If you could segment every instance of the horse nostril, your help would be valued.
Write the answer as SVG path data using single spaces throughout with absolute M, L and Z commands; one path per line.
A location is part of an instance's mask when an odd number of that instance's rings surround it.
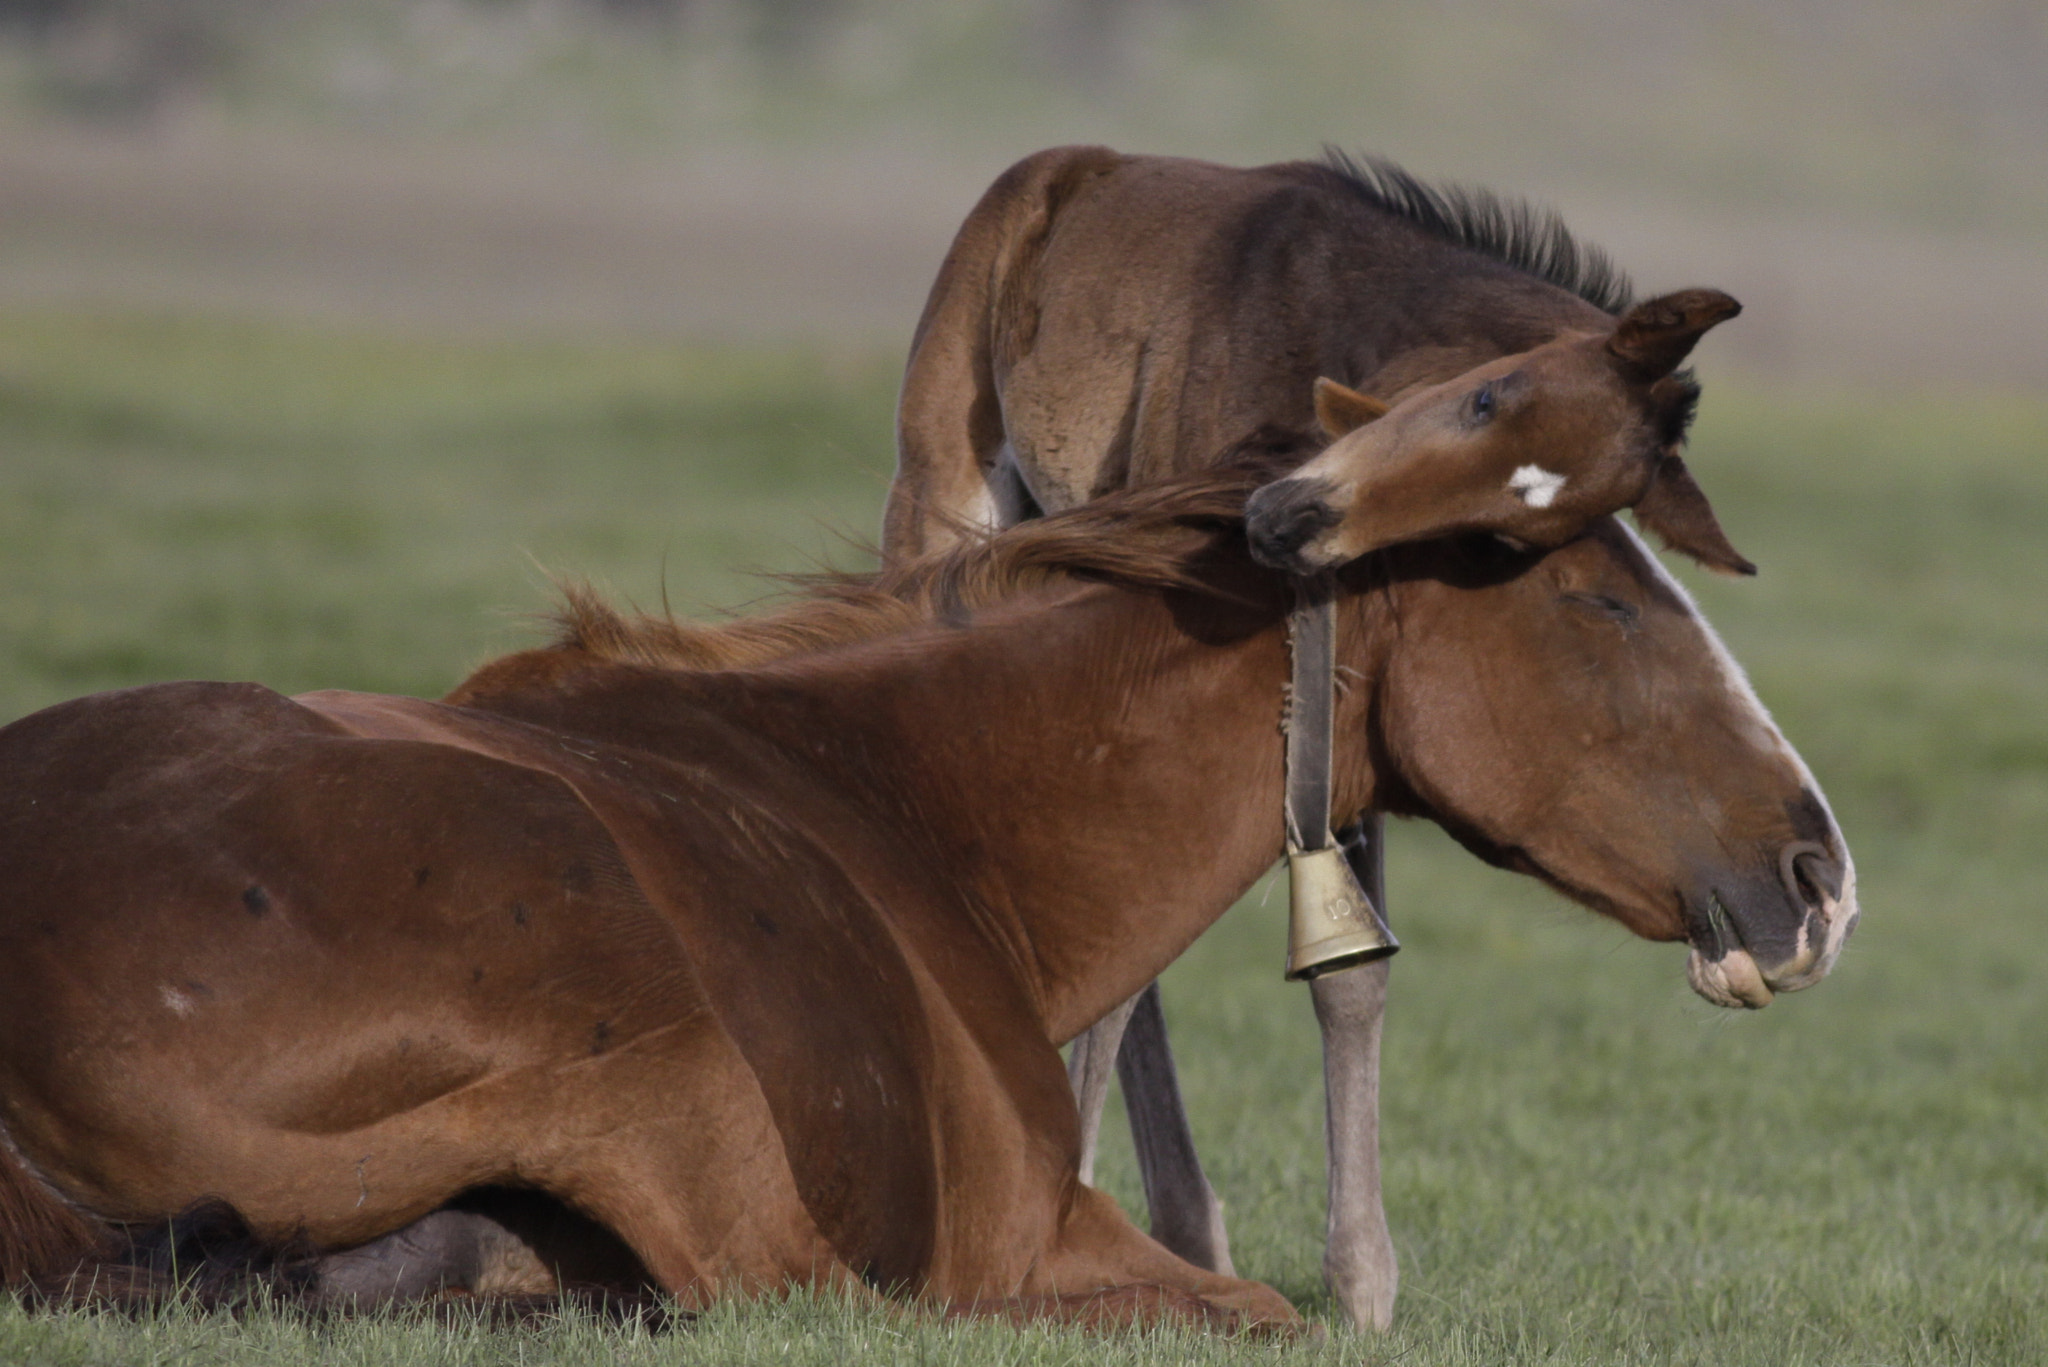
M 1253 558 L 1269 567 L 1298 573 L 1314 567 L 1306 564 L 1299 552 L 1314 537 L 1338 522 L 1341 516 L 1322 499 L 1327 488 L 1320 480 L 1286 479 L 1257 490 L 1246 503 L 1246 531 Z
M 1843 867 L 1821 846 L 1811 842 L 1800 842 L 1787 846 L 1781 854 L 1781 875 L 1788 892 L 1801 904 L 1817 908 L 1840 899 L 1843 883 Z

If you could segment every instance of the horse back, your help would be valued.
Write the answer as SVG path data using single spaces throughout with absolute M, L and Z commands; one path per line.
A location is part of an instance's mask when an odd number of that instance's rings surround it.
M 1013 470 L 1039 510 L 1055 512 L 1108 492 L 1198 467 L 1260 429 L 1309 432 L 1314 378 L 1349 373 L 1336 294 L 1350 279 L 1334 256 L 1359 250 L 1360 223 L 1325 191 L 1323 170 L 1301 162 L 1247 170 L 1176 158 L 1119 155 L 1102 148 L 1058 148 L 1029 157 L 997 180 L 963 226 L 932 288 L 913 346 L 899 409 L 899 466 L 884 529 L 885 552 L 910 554 L 928 544 L 915 516 L 993 523 L 990 490 Z
M 1102 148 L 1056 148 L 1025 159 L 996 182 L 965 223 L 934 284 L 911 354 L 899 408 L 899 465 L 884 524 L 884 553 L 907 556 L 949 538 L 951 525 L 1014 522 L 1009 503 L 1049 512 L 1210 464 L 1250 440 L 1307 454 L 1323 444 L 1313 416 L 1313 382 L 1325 376 L 1388 400 L 1603 318 L 1591 305 L 1504 262 L 1446 241 L 1361 195 L 1338 169 L 1305 161 L 1242 169 L 1177 158 L 1119 155 Z

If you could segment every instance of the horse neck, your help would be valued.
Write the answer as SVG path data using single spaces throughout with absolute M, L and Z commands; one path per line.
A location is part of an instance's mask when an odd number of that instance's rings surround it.
M 1612 327 L 1614 318 L 1576 294 L 1509 265 L 1434 238 L 1411 225 L 1360 209 L 1361 220 L 1344 236 L 1333 261 L 1332 285 L 1347 334 L 1344 345 L 1357 386 L 1391 403 L 1413 388 L 1444 381 L 1488 360 L 1534 348 L 1571 331 L 1592 331 Z
M 1065 1041 L 1152 979 L 1251 886 L 1282 851 L 1282 739 L 1279 723 L 1289 664 L 1281 616 L 1226 641 L 1177 619 L 1160 596 L 1092 586 L 1068 591 L 1051 603 L 989 612 L 969 630 L 933 634 L 892 658 L 863 651 L 826 665 L 811 681 L 859 731 L 834 747 L 838 781 L 863 789 L 875 809 L 901 813 L 943 856 L 1033 991 L 1052 1039 Z M 1365 802 L 1365 746 L 1340 752 L 1345 811 Z

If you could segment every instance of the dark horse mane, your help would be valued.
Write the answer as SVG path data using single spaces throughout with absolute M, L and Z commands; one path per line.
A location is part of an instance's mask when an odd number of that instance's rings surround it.
M 1357 155 L 1326 145 L 1322 164 L 1345 190 L 1372 207 L 1401 219 L 1430 237 L 1491 258 L 1572 293 L 1608 313 L 1619 315 L 1635 302 L 1633 286 L 1628 277 L 1601 248 L 1578 241 L 1555 211 L 1497 195 L 1487 189 L 1454 185 L 1431 185 L 1385 157 Z
M 1112 494 L 1070 510 L 977 536 L 918 559 L 866 573 L 829 572 L 792 578 L 794 599 L 770 613 L 722 622 L 690 622 L 666 613 L 624 615 L 583 585 L 565 587 L 553 649 L 605 661 L 695 671 L 742 668 L 883 636 L 935 621 L 951 622 L 1057 580 L 1079 578 L 1153 589 L 1194 587 L 1193 556 L 1223 531 L 1242 524 L 1244 503 L 1251 492 L 1290 467 L 1299 457 L 1262 450 L 1236 453 L 1223 463 L 1191 474 Z

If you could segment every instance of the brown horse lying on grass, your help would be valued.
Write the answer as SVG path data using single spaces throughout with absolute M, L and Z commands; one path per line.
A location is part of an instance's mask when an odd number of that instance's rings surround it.
M 988 1315 L 1289 1324 L 1294 1310 L 1269 1287 L 1195 1268 L 1150 1239 L 1078 1175 L 1079 1120 L 1057 1047 L 1158 974 L 1275 861 L 1282 845 L 1280 732 L 1290 581 L 1249 558 L 1240 511 L 1271 465 L 1231 467 L 1114 497 L 880 574 L 829 581 L 780 613 L 712 628 L 622 617 L 577 596 L 557 644 L 493 662 L 441 702 L 333 691 L 287 699 L 253 684 L 165 684 L 51 707 L 0 731 L 0 1266 L 5 1279 L 87 1296 L 115 1234 L 214 1199 L 237 1211 L 257 1240 L 366 1254 L 482 1188 L 536 1191 L 603 1228 L 683 1307 L 800 1284 L 865 1289 Z M 1812 779 L 1677 586 L 1629 531 L 1610 519 L 1548 554 L 1465 537 L 1394 548 L 1339 574 L 1340 666 L 1334 811 L 1428 815 L 1486 859 L 1539 877 L 1647 938 L 1690 942 L 1693 984 L 1715 1001 L 1810 984 L 1829 970 L 1856 915 L 1850 855 Z M 498 1292 L 549 1291 L 570 1269 L 539 1235 L 473 1278 Z

